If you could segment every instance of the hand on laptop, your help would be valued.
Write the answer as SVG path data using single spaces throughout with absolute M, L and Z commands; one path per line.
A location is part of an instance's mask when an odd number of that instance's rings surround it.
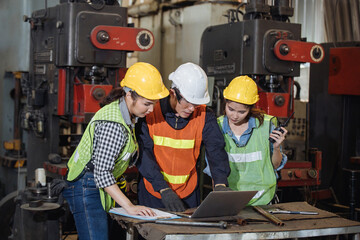
M 227 188 L 225 184 L 216 184 L 214 188 L 214 191 L 232 191 L 228 186 Z
M 183 212 L 185 209 L 185 207 L 182 201 L 172 189 L 168 188 L 160 191 L 162 201 L 168 211 L 179 212 Z

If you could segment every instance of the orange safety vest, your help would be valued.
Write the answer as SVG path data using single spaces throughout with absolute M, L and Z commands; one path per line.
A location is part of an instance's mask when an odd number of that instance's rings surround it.
M 202 105 L 196 108 L 185 128 L 178 130 L 171 127 L 164 119 L 159 102 L 158 102 L 155 107 L 153 112 L 147 115 L 146 118 L 150 136 L 154 143 L 154 155 L 166 182 L 168 182 L 170 188 L 175 191 L 180 198 L 184 198 L 190 195 L 196 187 L 197 183 L 197 179 L 196 162 L 199 155 L 202 139 L 202 132 L 205 124 L 206 106 Z M 151 183 L 144 178 L 144 183 L 148 192 L 160 199 L 161 197 L 160 193 L 154 191 Z

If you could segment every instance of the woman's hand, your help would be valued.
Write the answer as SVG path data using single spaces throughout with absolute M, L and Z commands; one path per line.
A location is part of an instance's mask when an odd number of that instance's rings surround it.
M 131 205 L 133 206 L 124 207 L 127 212 L 132 215 L 150 216 L 156 216 L 156 213 L 149 208 L 144 206 L 138 205 Z
M 144 206 L 131 204 L 131 202 L 124 194 L 119 188 L 116 184 L 111 185 L 111 186 L 104 188 L 107 193 L 122 207 L 130 214 L 134 215 L 149 216 L 156 216 L 156 214 L 149 208 Z
M 283 142 L 288 131 L 283 127 L 280 128 L 285 132 L 282 133 L 281 131 L 273 130 L 271 134 L 270 132 L 270 137 L 276 141 L 273 144 L 274 149 L 279 149 L 282 142 Z

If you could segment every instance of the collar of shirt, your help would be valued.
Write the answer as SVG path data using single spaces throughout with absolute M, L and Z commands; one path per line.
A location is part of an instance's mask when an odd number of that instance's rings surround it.
M 241 136 L 240 139 L 236 138 L 229 125 L 227 116 L 224 116 L 223 124 L 222 129 L 223 134 L 228 134 L 235 142 L 238 146 L 245 146 L 247 143 L 251 135 L 253 128 L 256 128 L 256 119 L 252 117 L 251 116 L 248 122 L 248 127 L 245 131 Z
M 119 107 L 123 118 L 126 124 L 132 128 L 134 128 L 135 124 L 138 120 L 138 117 L 135 118 L 135 123 L 132 122 L 131 119 L 129 111 L 127 107 L 126 102 L 123 96 L 119 101 Z

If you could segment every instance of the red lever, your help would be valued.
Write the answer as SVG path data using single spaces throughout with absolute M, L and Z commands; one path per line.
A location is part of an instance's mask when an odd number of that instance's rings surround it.
M 278 58 L 285 61 L 303 62 L 318 63 L 322 61 L 324 57 L 324 50 L 321 45 L 310 42 L 306 42 L 291 40 L 280 40 L 276 42 L 274 48 L 274 52 L 277 57 Z
M 154 43 L 154 37 L 151 31 L 141 28 L 133 28 L 125 27 L 111 26 L 99 25 L 92 30 L 90 38 L 93 45 L 100 49 L 114 50 L 137 51 L 148 51 L 153 47 Z

